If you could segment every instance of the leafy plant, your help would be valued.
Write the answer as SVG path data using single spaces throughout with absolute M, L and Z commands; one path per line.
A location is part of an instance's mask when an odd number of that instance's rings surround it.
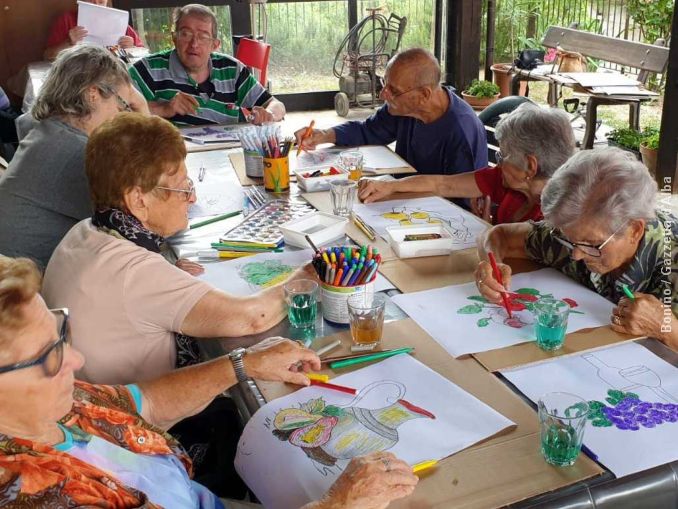
M 657 150 L 659 145 L 659 141 L 660 133 L 659 129 L 649 127 L 642 133 L 642 137 L 640 145 L 648 149 Z
M 479 98 L 489 98 L 494 97 L 501 92 L 499 88 L 496 84 L 487 81 L 474 79 L 469 86 L 464 92 L 469 95 Z
M 623 148 L 629 149 L 634 151 L 638 151 L 640 143 L 643 137 L 643 135 L 637 130 L 629 128 L 619 128 L 612 131 L 607 135 L 607 139 L 617 145 Z
M 646 42 L 653 44 L 659 37 L 667 41 L 671 32 L 671 25 L 673 16 L 674 4 L 674 0 L 627 0 L 626 8 L 628 13 L 637 23 Z

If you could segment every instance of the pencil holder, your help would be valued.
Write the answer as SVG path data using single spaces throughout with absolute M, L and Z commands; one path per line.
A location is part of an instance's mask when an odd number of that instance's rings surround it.
M 263 157 L 257 152 L 248 151 L 244 151 L 245 172 L 247 176 L 252 177 L 262 178 L 264 173 L 263 168 Z
M 290 178 L 289 173 L 289 157 L 283 157 L 279 158 L 263 158 L 263 164 L 264 186 L 266 190 L 278 193 L 288 190 Z
M 348 298 L 352 295 L 363 293 L 374 294 L 374 282 L 361 285 L 351 286 L 336 286 L 321 282 L 320 284 L 321 288 L 322 314 L 324 319 L 331 323 L 345 325 L 350 324 L 348 309 Z

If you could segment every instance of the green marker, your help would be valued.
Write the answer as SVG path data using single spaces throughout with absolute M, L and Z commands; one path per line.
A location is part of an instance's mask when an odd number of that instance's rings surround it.
M 209 219 L 190 225 L 189 229 L 194 229 L 223 220 L 236 216 L 243 211 L 239 210 L 232 212 L 226 214 L 220 215 L 213 218 Z
M 341 368 L 357 364 L 386 358 L 403 353 L 409 353 L 413 351 L 414 347 L 406 347 L 398 349 L 371 354 L 359 357 L 338 361 L 330 363 L 330 368 L 333 369 Z
M 629 288 L 628 285 L 624 284 L 622 284 L 622 287 L 623 291 L 628 298 L 632 301 L 636 300 L 635 299 L 635 297 Z

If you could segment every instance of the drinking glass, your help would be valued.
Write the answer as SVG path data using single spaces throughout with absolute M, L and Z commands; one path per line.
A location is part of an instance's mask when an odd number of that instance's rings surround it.
M 362 292 L 351 295 L 348 299 L 348 306 L 349 320 L 352 339 L 354 344 L 365 347 L 370 346 L 375 346 L 381 341 L 384 319 L 385 297 L 380 294 Z
M 284 291 L 285 299 L 288 309 L 288 318 L 292 326 L 298 328 L 309 328 L 314 326 L 316 321 L 317 309 L 318 284 L 313 280 L 298 279 L 284 284 Z
M 355 150 L 348 150 L 340 153 L 339 158 L 339 163 L 349 174 L 349 180 L 357 181 L 362 177 L 364 160 L 363 154 L 359 151 Z
M 332 202 L 333 210 L 334 215 L 345 217 L 349 216 L 352 210 L 354 201 L 357 194 L 357 182 L 349 180 L 330 181 L 330 194 Z
M 574 464 L 581 449 L 586 422 L 589 411 L 589 405 L 585 400 L 573 394 L 561 392 L 553 392 L 540 397 L 538 404 L 538 410 L 540 422 L 541 452 L 548 463 L 557 466 L 569 466 Z
M 535 319 L 534 323 L 537 345 L 542 349 L 548 351 L 556 350 L 562 347 L 564 343 L 567 327 L 570 306 L 564 301 L 548 297 L 542 297 L 534 304 L 534 308 Z

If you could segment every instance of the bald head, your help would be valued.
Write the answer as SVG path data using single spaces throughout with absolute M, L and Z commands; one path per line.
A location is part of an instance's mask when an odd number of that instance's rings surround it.
M 412 85 L 418 87 L 426 87 L 436 88 L 439 86 L 441 77 L 441 70 L 438 62 L 433 54 L 428 50 L 421 48 L 412 48 L 399 53 L 392 58 L 387 65 L 386 71 L 401 73 L 400 72 L 404 71 L 413 78 Z

